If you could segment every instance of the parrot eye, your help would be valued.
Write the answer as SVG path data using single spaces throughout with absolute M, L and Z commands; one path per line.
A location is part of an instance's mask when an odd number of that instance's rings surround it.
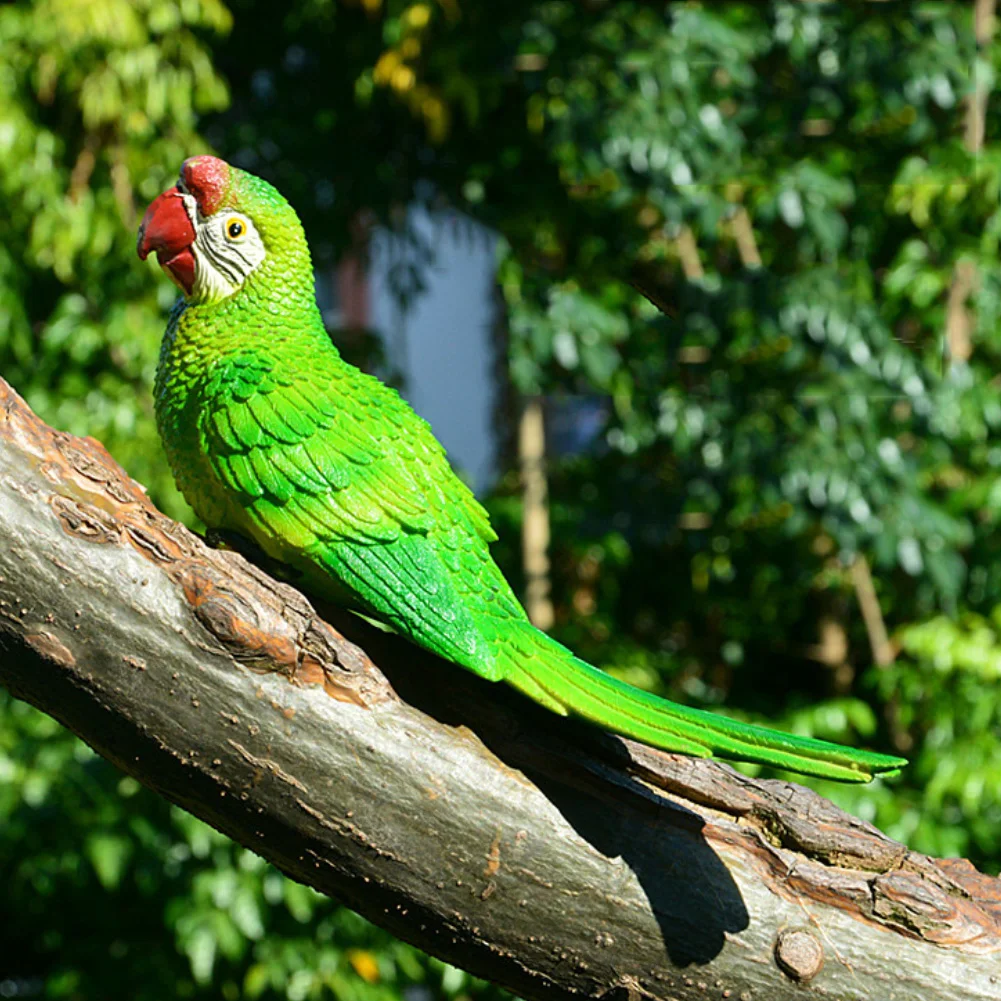
M 236 292 L 251 273 L 259 267 L 267 255 L 263 241 L 252 219 L 230 206 L 217 213 L 207 216 L 194 206 L 194 196 L 185 196 L 193 204 L 189 210 L 196 236 L 192 249 L 196 266 L 193 290 L 189 298 L 199 302 L 218 302 Z

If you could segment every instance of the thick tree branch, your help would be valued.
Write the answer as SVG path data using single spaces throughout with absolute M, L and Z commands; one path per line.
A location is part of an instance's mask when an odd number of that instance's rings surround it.
M 531 998 L 638 996 L 678 999 L 997 999 L 1001 994 L 1001 894 L 997 883 L 960 861 L 937 861 L 909 851 L 810 792 L 786 782 L 750 780 L 719 764 L 661 754 L 544 713 L 515 694 L 480 681 L 350 617 L 331 613 L 341 632 L 322 621 L 300 595 L 231 553 L 216 551 L 157 512 L 98 444 L 49 430 L 0 379 L 0 683 L 65 723 L 119 767 L 274 862 L 289 875 L 337 897 L 401 937 Z

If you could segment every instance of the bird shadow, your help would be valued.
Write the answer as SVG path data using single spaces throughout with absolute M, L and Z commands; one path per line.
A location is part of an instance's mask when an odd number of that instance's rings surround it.
M 623 741 L 579 720 L 557 717 L 506 686 L 487 682 L 414 646 L 396 635 L 383 632 L 349 612 L 323 604 L 321 613 L 328 621 L 371 656 L 403 700 L 444 725 L 468 728 L 502 763 L 523 773 L 547 798 L 582 839 L 607 858 L 621 857 L 639 880 L 659 928 L 665 952 L 676 968 L 708 963 L 721 952 L 728 934 L 746 930 L 750 917 L 732 875 L 705 838 L 703 819 L 629 774 L 630 756 Z

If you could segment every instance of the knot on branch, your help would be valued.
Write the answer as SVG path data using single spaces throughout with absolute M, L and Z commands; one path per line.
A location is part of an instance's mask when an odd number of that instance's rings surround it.
M 775 947 L 775 958 L 780 969 L 793 980 L 802 983 L 808 982 L 819 974 L 824 965 L 824 953 L 822 945 L 812 931 L 801 929 L 783 930 L 779 935 Z

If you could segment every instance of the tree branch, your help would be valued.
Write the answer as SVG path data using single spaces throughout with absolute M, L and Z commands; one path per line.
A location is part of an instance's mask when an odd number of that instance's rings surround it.
M 655 752 L 546 713 L 506 689 L 486 683 L 338 612 L 328 626 L 299 594 L 231 553 L 208 549 L 196 536 L 161 515 L 96 442 L 51 431 L 0 379 L 0 683 L 66 724 L 117 766 L 264 856 L 292 877 L 333 895 L 406 940 L 531 998 L 812 998 L 986 1000 L 1001 996 L 1001 894 L 998 883 L 960 861 L 937 861 L 909 851 L 805 789 L 785 782 L 751 780 L 720 764 Z

